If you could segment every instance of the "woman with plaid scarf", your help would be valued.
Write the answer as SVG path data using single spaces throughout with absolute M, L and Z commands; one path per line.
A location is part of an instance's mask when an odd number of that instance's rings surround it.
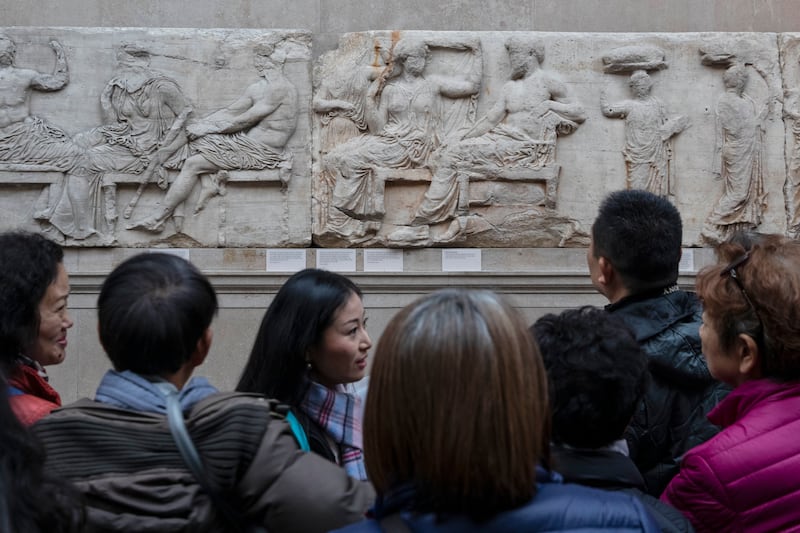
M 365 328 L 366 323 L 361 290 L 348 278 L 332 272 L 316 269 L 306 269 L 291 276 L 278 292 L 263 318 L 248 361 L 237 387 L 238 391 L 259 393 L 288 404 L 306 435 L 311 450 L 344 467 L 350 476 L 362 480 L 367 480 L 362 451 L 361 401 L 351 384 L 362 379 L 366 372 L 368 352 L 372 344 Z

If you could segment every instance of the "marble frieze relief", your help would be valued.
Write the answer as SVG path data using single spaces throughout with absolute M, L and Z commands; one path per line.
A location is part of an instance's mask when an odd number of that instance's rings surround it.
M 712 245 L 739 229 L 795 233 L 800 225 L 798 185 L 800 181 L 800 96 L 796 39 L 788 34 L 748 33 L 613 34 L 518 32 L 375 32 L 344 35 L 337 49 L 322 56 L 315 67 L 314 116 L 314 241 L 323 246 L 374 246 L 407 247 L 438 246 L 513 247 L 584 246 L 600 199 L 610 190 L 643 188 L 673 201 L 684 216 L 686 246 Z
M 599 201 L 611 190 L 640 187 L 670 199 L 683 214 L 685 246 L 710 246 L 740 229 L 800 234 L 800 34 L 754 33 L 587 33 L 378 31 L 343 34 L 337 47 L 312 62 L 311 32 L 299 30 L 44 28 L 8 27 L 0 31 L 0 227 L 39 230 L 68 246 L 297 247 L 585 247 Z
M 0 29 L 0 187 L 4 188 L 1 225 L 40 230 L 72 246 L 146 246 L 163 243 L 184 246 L 304 246 L 310 244 L 310 163 L 311 34 L 305 31 L 33 28 Z

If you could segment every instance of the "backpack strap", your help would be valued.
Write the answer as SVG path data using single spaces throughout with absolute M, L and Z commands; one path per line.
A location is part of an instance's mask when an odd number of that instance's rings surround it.
M 297 442 L 302 451 L 307 452 L 311 451 L 309 440 L 303 425 L 291 409 L 289 405 L 274 399 L 269 399 L 270 408 L 270 412 L 274 418 L 283 419 L 288 423 Z
M 306 432 L 295 415 L 291 410 L 288 410 L 285 416 L 286 421 L 288 422 L 297 441 L 301 449 L 305 452 L 310 452 L 310 447 Z
M 266 529 L 259 526 L 248 525 L 244 523 L 243 517 L 226 501 L 219 489 L 208 476 L 198 452 L 187 430 L 177 393 L 171 391 L 166 397 L 168 425 L 174 441 L 186 466 L 209 497 L 216 508 L 230 527 L 232 531 L 250 533 L 266 533 Z

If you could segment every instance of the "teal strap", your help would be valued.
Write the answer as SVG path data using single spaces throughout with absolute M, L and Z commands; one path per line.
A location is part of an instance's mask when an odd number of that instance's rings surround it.
M 288 411 L 285 418 L 286 418 L 301 449 L 306 452 L 310 452 L 310 446 L 305 432 L 302 426 L 292 411 Z

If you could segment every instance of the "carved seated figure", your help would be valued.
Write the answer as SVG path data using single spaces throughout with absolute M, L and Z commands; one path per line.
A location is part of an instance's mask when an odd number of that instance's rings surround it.
M 506 45 L 511 65 L 511 80 L 504 85 L 498 101 L 457 143 L 441 148 L 433 162 L 434 173 L 429 187 L 409 227 L 398 229 L 389 236 L 389 241 L 401 241 L 405 239 L 425 239 L 431 225 L 452 220 L 450 227 L 436 242 L 449 242 L 463 234 L 469 207 L 469 179 L 525 179 L 545 181 L 547 207 L 554 207 L 558 168 L 555 164 L 555 151 L 557 136 L 571 133 L 586 119 L 582 106 L 567 95 L 566 86 L 552 75 L 539 68 L 544 58 L 544 45 L 539 41 L 528 41 L 518 38 L 510 38 Z
M 385 180 L 378 175 L 381 169 L 419 169 L 425 167 L 440 144 L 442 134 L 441 97 L 462 98 L 476 95 L 479 90 L 482 72 L 481 68 L 472 68 L 466 77 L 424 76 L 430 45 L 460 50 L 469 50 L 475 63 L 480 66 L 480 42 L 445 42 L 439 43 L 405 40 L 397 42 L 392 57 L 383 73 L 371 83 L 365 99 L 366 118 L 371 134 L 356 137 L 335 148 L 323 158 L 324 171 L 336 177 L 332 198 L 332 206 L 353 219 L 368 221 L 383 220 Z
M 44 73 L 31 69 L 19 67 L 15 64 L 16 46 L 13 40 L 6 35 L 0 34 L 0 172 L 11 171 L 14 183 L 47 183 L 36 206 L 34 218 L 46 219 L 49 213 L 48 204 L 64 186 L 65 179 L 63 173 L 70 170 L 80 159 L 82 150 L 74 144 L 66 132 L 41 118 L 30 113 L 31 91 L 50 92 L 57 91 L 68 85 L 69 71 L 63 46 L 53 39 L 49 44 L 55 54 L 56 61 L 53 73 Z
M 14 41 L 5 35 L 0 34 L 0 162 L 13 164 L 36 165 L 45 165 L 50 170 L 67 171 L 74 165 L 79 152 L 64 131 L 31 114 L 30 105 L 30 95 L 32 91 L 51 92 L 60 90 L 68 84 L 69 78 L 68 67 L 63 47 L 59 42 L 54 40 L 49 43 L 56 56 L 56 64 L 52 74 L 15 66 L 16 48 Z
M 84 240 L 94 236 L 98 244 L 114 243 L 117 217 L 116 198 L 116 183 L 134 180 L 144 172 L 161 143 L 180 130 L 192 109 L 176 81 L 150 68 L 150 51 L 135 43 L 125 43 L 116 50 L 117 67 L 112 78 L 107 82 L 100 96 L 100 103 L 106 123 L 76 135 L 72 141 L 80 151 L 80 158 L 70 170 L 62 186 L 51 191 L 47 209 L 37 216 L 47 221 L 65 235 L 77 240 Z M 184 159 L 184 154 L 176 154 L 168 161 L 161 161 L 169 168 L 178 168 Z
M 129 225 L 127 229 L 138 229 L 157 233 L 162 231 L 167 220 L 189 196 L 193 188 L 203 175 L 213 175 L 214 188 L 204 190 L 195 208 L 195 214 L 204 207 L 208 195 L 216 194 L 220 184 L 229 178 L 227 171 L 240 170 L 276 170 L 284 188 L 291 178 L 293 161 L 292 150 L 286 145 L 297 127 L 298 93 L 296 88 L 283 72 L 283 65 L 286 58 L 285 52 L 274 44 L 264 43 L 254 48 L 254 65 L 262 79 L 248 86 L 242 95 L 229 105 L 203 118 L 190 122 L 186 127 L 186 134 L 177 138 L 175 143 L 162 149 L 167 153 L 188 142 L 189 156 L 166 194 L 162 203 L 150 216 Z M 180 223 L 175 226 L 181 231 Z

